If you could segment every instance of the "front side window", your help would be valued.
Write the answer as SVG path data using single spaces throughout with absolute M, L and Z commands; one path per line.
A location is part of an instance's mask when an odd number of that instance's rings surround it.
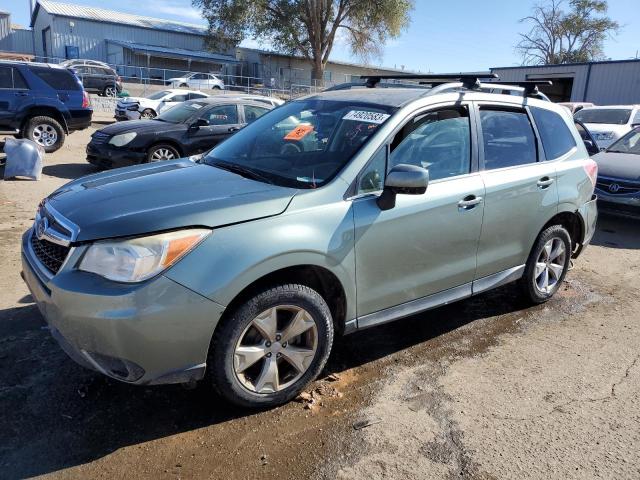
M 586 108 L 576 113 L 574 117 L 578 120 L 586 124 L 604 124 L 623 125 L 627 124 L 630 118 L 632 111 L 631 109 Z
M 562 117 L 556 113 L 542 108 L 535 107 L 531 107 L 531 111 L 537 127 L 543 146 L 546 157 L 549 160 L 558 158 L 568 152 L 576 146 L 573 136 Z
M 191 93 L 190 92 L 189 97 L 190 100 L 197 99 L 207 98 L 207 96 L 206 94 L 198 93 Z
M 357 190 L 356 194 L 358 195 L 380 191 L 383 189 L 386 169 L 387 153 L 387 147 L 385 144 L 385 147 L 378 151 L 371 160 L 365 169 L 360 174 L 357 181 Z
M 151 100 L 159 100 L 170 94 L 170 91 L 160 91 L 151 94 L 146 97 L 147 98 Z
M 297 188 L 317 188 L 329 182 L 350 161 L 353 156 L 389 118 L 395 109 L 387 106 L 362 102 L 327 100 L 311 98 L 286 104 L 265 114 L 224 142 L 212 149 L 203 161 L 211 165 L 224 165 L 233 164 L 246 170 L 253 170 L 275 184 Z
M 211 126 L 222 125 L 239 124 L 237 106 L 235 105 L 220 105 L 222 106 L 217 106 L 210 109 L 204 114 L 202 118 L 206 119 Z
M 269 111 L 267 108 L 250 105 L 245 105 L 244 108 L 245 115 L 245 119 L 246 123 L 251 123 Z
M 537 153 L 536 142 L 532 126 L 525 111 L 490 109 L 480 109 L 480 115 L 484 152 L 484 169 L 489 170 L 528 164 L 537 162 Z
M 176 94 L 170 98 L 170 101 L 175 102 L 183 102 L 188 100 L 189 95 L 187 94 Z
M 624 153 L 640 155 L 640 128 L 636 128 L 636 129 L 630 132 L 616 142 L 607 149 L 607 152 Z
M 421 114 L 415 117 L 397 134 L 392 143 L 389 164 L 389 168 L 399 164 L 408 164 L 422 167 L 428 169 L 430 179 L 434 180 L 470 173 L 471 147 L 470 127 L 468 110 L 464 107 L 459 108 L 449 108 Z

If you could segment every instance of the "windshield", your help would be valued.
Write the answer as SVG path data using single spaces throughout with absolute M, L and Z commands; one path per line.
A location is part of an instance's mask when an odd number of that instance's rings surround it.
M 186 103 L 181 103 L 165 111 L 155 119 L 170 123 L 182 123 L 203 107 L 206 106 L 206 103 L 196 102 L 190 102 Z
M 584 109 L 576 113 L 574 117 L 584 123 L 599 124 L 607 124 L 622 125 L 626 124 L 629 120 L 631 113 L 631 109 Z
M 607 152 L 626 153 L 640 155 L 640 129 L 637 129 L 630 132 L 613 144 L 607 149 Z
M 391 115 L 396 110 L 392 107 L 362 103 L 309 99 L 286 104 L 264 115 L 232 137 L 210 151 L 202 161 L 207 164 L 228 167 L 232 164 L 269 178 L 275 184 L 297 188 L 317 188 L 329 182 L 349 161 L 360 148 Z
M 171 93 L 170 91 L 159 91 L 147 96 L 148 99 L 155 100 L 160 99 Z

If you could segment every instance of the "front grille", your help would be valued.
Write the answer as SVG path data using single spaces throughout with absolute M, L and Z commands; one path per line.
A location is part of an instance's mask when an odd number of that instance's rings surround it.
M 92 136 L 92 138 L 91 143 L 96 144 L 103 144 L 107 143 L 111 136 L 107 134 L 97 131 Z
M 30 240 L 31 246 L 37 258 L 51 273 L 56 274 L 62 266 L 71 248 L 67 246 L 62 246 L 51 242 L 45 239 L 39 240 L 33 233 Z
M 613 195 L 634 194 L 640 192 L 640 184 L 623 180 L 604 178 L 598 178 L 596 186 L 599 189 L 609 194 Z M 612 190 L 612 185 L 615 185 Z

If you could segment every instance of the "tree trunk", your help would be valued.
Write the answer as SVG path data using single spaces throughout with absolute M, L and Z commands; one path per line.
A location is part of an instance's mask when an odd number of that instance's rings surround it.
M 312 82 L 314 86 L 321 87 L 323 86 L 324 70 L 324 66 L 321 57 L 314 60 L 312 64 Z

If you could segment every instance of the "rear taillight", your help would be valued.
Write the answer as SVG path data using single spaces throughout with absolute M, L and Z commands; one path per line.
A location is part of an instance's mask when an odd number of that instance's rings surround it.
M 596 162 L 591 159 L 587 159 L 589 160 L 586 160 L 584 165 L 584 169 L 591 181 L 593 186 L 595 187 L 597 179 L 598 170 L 598 166 Z
M 88 94 L 86 91 L 83 91 L 83 95 L 82 108 L 87 108 L 90 106 L 90 102 Z

